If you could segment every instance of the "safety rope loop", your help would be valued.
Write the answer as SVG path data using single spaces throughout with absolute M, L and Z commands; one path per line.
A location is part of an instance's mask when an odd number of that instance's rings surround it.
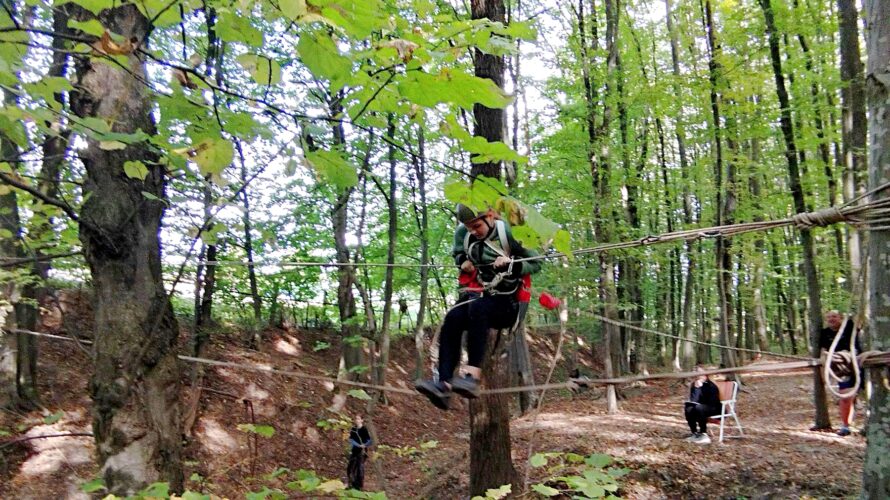
M 812 212 L 799 213 L 793 216 L 792 220 L 796 227 L 801 230 L 816 227 L 825 227 L 832 224 L 840 222 L 852 222 L 850 218 L 845 215 L 839 207 L 830 207 Z
M 845 316 L 841 325 L 834 337 L 823 366 L 823 378 L 830 392 L 835 396 L 841 399 L 846 399 L 854 396 L 858 393 L 861 383 L 859 364 L 857 359 L 855 342 L 859 332 L 854 323 L 850 339 L 849 352 L 836 352 L 837 346 L 850 320 L 849 316 Z M 847 391 L 835 390 L 830 381 L 842 382 L 852 375 L 854 385 Z

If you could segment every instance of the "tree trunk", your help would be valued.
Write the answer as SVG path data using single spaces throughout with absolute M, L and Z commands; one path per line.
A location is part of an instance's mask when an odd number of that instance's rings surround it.
M 865 0 L 864 5 L 866 21 L 869 31 L 866 44 L 868 65 L 866 79 L 869 115 L 868 130 L 871 138 L 869 164 L 869 188 L 873 189 L 885 183 L 890 175 L 890 0 Z M 871 369 L 872 380 L 876 381 L 870 403 L 870 415 L 867 428 L 867 447 L 863 473 L 863 483 L 862 498 L 875 499 L 890 497 L 890 463 L 887 459 L 890 454 L 890 390 L 887 385 L 889 367 L 885 365 Z M 886 265 L 890 257 L 890 231 L 885 229 L 869 233 L 869 270 L 868 285 L 870 305 L 869 324 L 873 349 L 885 351 L 890 350 L 890 299 L 887 294 L 887 285 L 890 281 L 890 268 Z M 890 199 L 890 192 L 885 190 L 870 197 L 873 202 Z
M 509 397 L 503 394 L 483 396 L 470 402 L 471 447 L 470 456 L 470 496 L 484 495 L 486 490 L 508 484 L 516 484 L 518 478 L 511 460 Z M 503 140 L 504 126 L 503 109 L 491 109 L 475 103 L 474 108 L 475 127 L 473 136 L 482 137 L 490 142 Z M 483 381 L 488 388 L 504 387 L 509 384 L 508 364 L 499 362 L 494 348 L 498 334 L 490 334 L 487 353 L 483 368 Z M 474 66 L 476 76 L 490 79 L 502 89 L 504 81 L 504 57 L 481 53 L 477 48 L 474 52 Z M 473 19 L 488 19 L 494 22 L 505 22 L 505 11 L 504 0 L 471 0 L 471 14 Z M 484 175 L 500 179 L 501 166 L 499 162 L 473 163 L 471 172 L 473 176 Z
M 95 315 L 94 372 L 90 385 L 93 404 L 93 432 L 102 476 L 110 493 L 126 496 L 154 481 L 169 481 L 172 491 L 181 491 L 183 486 L 179 408 L 180 379 L 175 350 L 178 326 L 162 280 L 159 234 L 165 201 L 165 168 L 147 143 L 129 144 L 124 150 L 104 151 L 95 139 L 85 138 L 86 147 L 80 153 L 86 172 L 84 184 L 85 199 L 80 217 L 80 238 L 92 277 Z M 113 132 L 130 133 L 140 130 L 151 135 L 156 133 L 143 79 L 148 78 L 141 61 L 131 53 L 127 70 L 86 57 L 79 60 L 75 89 L 71 96 L 71 108 L 77 116 L 98 118 L 113 124 Z M 149 22 L 132 3 L 101 11 L 100 20 L 109 30 L 146 47 L 151 27 Z M 143 182 L 124 175 L 123 165 L 126 161 L 142 161 L 149 173 Z
M 727 196 L 724 201 L 723 162 L 723 144 L 721 116 L 721 96 L 718 90 L 721 68 L 719 63 L 720 49 L 716 41 L 716 28 L 714 24 L 712 6 L 710 0 L 704 2 L 704 12 L 708 46 L 709 60 L 710 99 L 714 140 L 715 164 L 714 168 L 716 193 L 715 208 L 716 214 L 715 225 L 719 226 L 730 222 L 734 198 L 732 173 L 727 177 Z M 731 321 L 732 313 L 731 290 L 732 286 L 731 282 L 732 262 L 729 250 L 730 242 L 722 236 L 717 236 L 715 246 L 715 255 L 717 274 L 717 296 L 720 312 L 719 321 L 719 343 L 724 346 L 732 345 L 732 332 Z M 721 366 L 732 367 L 737 366 L 734 351 L 727 349 L 721 349 Z M 732 172 L 732 165 L 728 170 Z
M 481 137 L 490 142 L 504 142 L 504 110 L 489 108 L 477 103 L 473 105 L 474 129 L 474 136 Z M 504 88 L 504 80 L 505 64 L 503 56 L 484 53 L 478 49 L 474 49 L 474 66 L 475 76 L 491 80 L 500 88 Z M 473 20 L 484 19 L 501 23 L 505 23 L 505 5 L 504 0 L 471 0 L 471 16 Z M 494 178 L 500 178 L 502 169 L 500 161 L 473 164 L 473 175 L 482 175 Z
M 394 273 L 395 250 L 398 228 L 397 193 L 396 162 L 395 135 L 396 124 L 394 117 L 391 113 L 388 117 L 387 136 L 389 140 L 388 154 L 389 168 L 389 188 L 387 197 L 388 221 L 387 267 L 385 271 L 382 322 L 377 344 L 378 347 L 376 384 L 385 385 L 386 375 L 386 369 L 389 360 L 390 342 L 390 331 L 392 312 L 393 283 Z M 385 398 L 385 393 L 380 395 Z
M 416 352 L 415 373 L 415 379 L 419 379 L 423 376 L 424 370 L 425 347 L 424 342 L 424 328 L 429 299 L 429 260 L 429 243 L 428 210 L 426 195 L 425 139 L 423 126 L 418 126 L 418 154 L 411 156 L 417 183 L 416 191 L 420 201 L 419 215 L 416 204 L 414 211 L 420 242 L 420 302 L 416 319 L 416 324 L 414 336 Z
M 780 108 L 780 123 L 786 148 L 785 153 L 794 205 L 796 213 L 806 212 L 806 205 L 801 184 L 790 105 L 781 66 L 778 37 L 770 0 L 759 0 L 764 13 L 767 34 L 769 38 L 770 54 Z M 816 358 L 820 356 L 819 338 L 821 323 L 821 291 L 815 261 L 815 255 L 812 234 L 809 229 L 801 229 L 800 234 L 803 257 L 802 265 L 807 284 L 809 298 L 808 327 L 812 357 Z M 814 370 L 813 378 L 814 388 L 815 428 L 830 428 L 827 399 L 821 370 Z
M 247 168 L 240 140 L 235 139 L 236 150 L 239 156 L 241 181 L 243 188 L 240 195 L 243 208 L 242 219 L 244 234 L 244 248 L 248 262 L 247 269 L 254 319 L 252 327 L 251 347 L 259 349 L 261 340 L 262 300 L 258 290 L 258 286 L 254 262 L 254 257 L 252 229 L 252 222 L 250 216 L 250 206 L 247 185 L 248 181 Z
M 1 389 L 5 394 L 0 399 L 0 405 L 27 410 L 35 409 L 39 405 L 37 389 L 37 337 L 23 333 L 3 332 L 4 342 L 0 353 Z M 37 310 L 31 302 L 37 296 L 36 287 L 28 273 L 23 270 L 13 272 L 13 276 L 4 280 L 0 289 L 0 324 L 6 323 L 7 328 L 34 330 L 37 323 Z M 17 194 L 11 186 L 6 186 L 7 192 L 0 195 L 0 231 L 9 233 L 0 238 L 0 256 L 10 258 L 28 258 L 23 242 L 23 236 Z M 0 154 L 5 161 L 15 166 L 20 155 L 18 148 L 9 137 L 0 136 Z M 17 103 L 17 95 L 5 88 L 3 94 L 5 103 Z
M 840 69 L 840 75 L 843 84 L 841 88 L 841 104 L 843 188 L 844 200 L 849 201 L 859 195 L 863 184 L 863 173 L 866 168 L 867 124 L 863 67 L 860 55 L 858 22 L 860 17 L 854 0 L 838 0 Z M 862 284 L 866 282 L 863 272 L 863 241 L 857 228 L 847 225 L 847 242 L 850 264 L 850 273 L 851 293 L 859 298 Z M 863 303 L 863 310 L 867 309 Z
M 350 255 L 346 240 L 346 235 L 348 223 L 349 203 L 353 188 L 342 189 L 338 195 L 331 214 L 333 223 L 335 250 L 338 267 L 338 282 L 337 301 L 342 334 L 344 339 L 337 379 L 358 381 L 359 376 L 351 369 L 363 364 L 363 352 L 361 343 L 354 341 L 358 330 L 350 323 L 356 312 L 356 304 L 352 289 L 355 282 L 355 272 L 354 267 L 350 266 Z M 346 142 L 342 123 L 338 122 L 332 126 L 334 147 L 344 147 Z M 330 105 L 330 116 L 339 116 L 342 111 L 342 104 L 339 96 L 332 98 Z

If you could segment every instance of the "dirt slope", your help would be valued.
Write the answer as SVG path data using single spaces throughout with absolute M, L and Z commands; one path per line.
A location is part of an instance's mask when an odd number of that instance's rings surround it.
M 621 415 L 608 415 L 596 389 L 572 398 L 567 391 L 551 392 L 535 426 L 533 415 L 516 419 L 513 426 L 515 464 L 524 464 L 533 430 L 535 451 L 603 452 L 615 456 L 633 470 L 621 492 L 625 498 L 843 497 L 858 493 L 865 442 L 859 435 L 846 438 L 807 432 L 812 417 L 808 374 L 748 376 L 739 406 L 746 437 L 704 447 L 682 441 L 688 431 L 680 415 L 686 386 L 666 381 L 624 390 Z M 284 477 L 265 477 L 280 468 L 315 470 L 321 477 L 345 479 L 346 430 L 348 422 L 329 409 L 334 399 L 333 387 L 311 381 L 217 367 L 207 369 L 195 434 L 186 450 L 188 486 L 231 498 L 243 498 L 244 491 L 284 485 Z M 458 498 L 466 494 L 469 442 L 466 407 L 462 402 L 447 414 L 434 408 L 422 398 L 393 393 L 386 405 L 378 405 L 371 417 L 382 448 L 368 465 L 367 489 L 385 489 L 391 498 Z M 0 498 L 86 498 L 77 487 L 95 476 L 92 442 L 88 437 L 35 439 L 3 448 L 0 464 Z M 88 357 L 73 344 L 46 341 L 41 350 L 41 387 L 46 408 L 57 416 L 0 414 L 0 428 L 18 437 L 89 431 Z M 337 345 L 315 352 L 320 342 L 329 342 L 333 335 L 323 332 L 290 332 L 278 330 L 266 332 L 267 341 L 259 352 L 233 347 L 236 338 L 215 338 L 207 357 L 331 376 L 337 364 Z M 396 342 L 388 377 L 392 385 L 410 387 L 413 370 L 412 341 Z M 555 344 L 552 335 L 539 334 L 532 343 L 537 362 L 538 380 L 542 380 Z M 251 453 L 250 434 L 238 430 L 237 425 L 251 422 L 250 407 L 256 424 L 269 425 L 277 430 L 272 438 L 257 437 L 256 454 Z M 365 401 L 347 396 L 344 412 L 368 414 Z M 562 380 L 565 372 L 560 366 L 555 380 Z

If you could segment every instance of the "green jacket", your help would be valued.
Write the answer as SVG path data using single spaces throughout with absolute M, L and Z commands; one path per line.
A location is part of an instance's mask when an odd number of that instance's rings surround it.
M 484 240 L 480 240 L 473 236 L 464 224 L 459 224 L 455 232 L 452 254 L 457 266 L 462 265 L 464 261 L 470 260 L 478 270 L 478 278 L 485 283 L 492 281 L 496 274 L 505 269 L 496 269 L 491 265 L 500 254 L 497 250 L 491 247 L 501 248 L 501 241 L 496 224 Z M 517 281 L 522 275 L 536 273 L 542 268 L 542 259 L 514 263 L 510 278 L 496 288 L 501 291 L 506 291 L 517 286 Z M 537 256 L 540 255 L 533 250 L 527 249 L 514 239 L 509 223 L 503 222 L 506 239 L 510 247 L 509 257 L 522 258 Z

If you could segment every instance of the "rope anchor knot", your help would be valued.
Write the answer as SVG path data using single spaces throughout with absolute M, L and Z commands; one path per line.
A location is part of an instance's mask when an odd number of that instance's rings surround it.
M 792 221 L 798 229 L 809 229 L 815 227 L 825 227 L 835 223 L 849 221 L 850 219 L 837 207 L 831 207 L 812 212 L 799 213 L 793 216 Z

